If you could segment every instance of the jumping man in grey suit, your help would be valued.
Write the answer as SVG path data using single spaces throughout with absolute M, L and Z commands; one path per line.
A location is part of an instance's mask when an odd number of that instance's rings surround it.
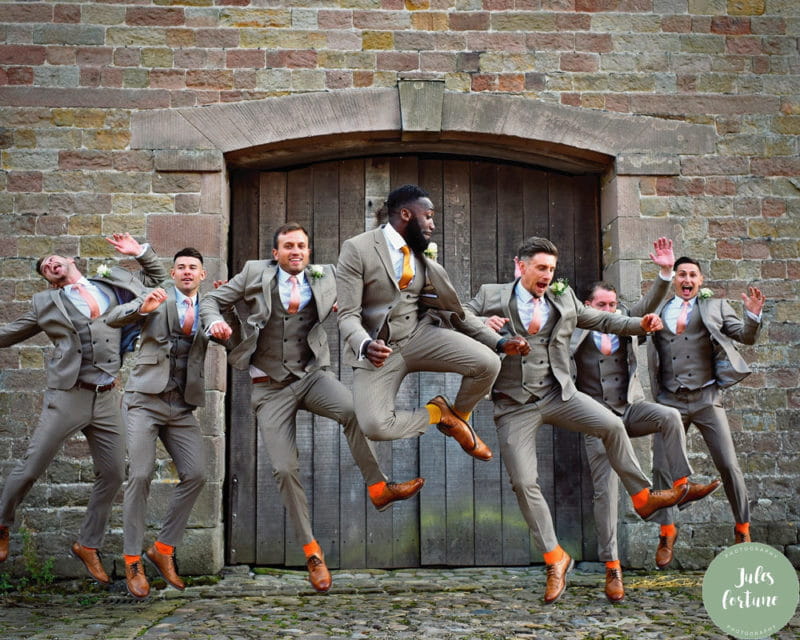
M 309 268 L 310 247 L 308 233 L 299 224 L 287 223 L 274 232 L 273 259 L 248 261 L 241 272 L 220 288 L 205 296 L 201 304 L 201 317 L 211 336 L 226 340 L 232 332 L 220 312 L 242 300 L 248 309 L 247 325 L 252 331 L 231 349 L 228 360 L 232 366 L 250 371 L 253 384 L 252 405 L 290 521 L 303 544 L 311 584 L 317 591 L 327 591 L 331 585 L 331 576 L 325 564 L 323 551 L 313 535 L 307 499 L 300 481 L 295 421 L 296 411 L 303 409 L 334 420 L 343 425 L 350 450 L 367 484 L 372 504 L 382 511 L 395 501 L 407 499 L 418 493 L 424 481 L 418 478 L 402 483 L 388 482 L 356 421 L 351 393 L 330 370 L 330 356 L 325 328 L 321 325 L 336 307 L 336 278 L 332 265 L 319 265 Z
M 676 504 L 686 492 L 686 486 L 660 492 L 650 491 L 650 483 L 640 467 L 621 419 L 611 411 L 576 389 L 571 377 L 569 343 L 575 328 L 594 329 L 625 335 L 639 335 L 662 328 L 660 319 L 654 315 L 632 318 L 597 311 L 581 304 L 571 289 L 563 281 L 551 286 L 559 252 L 551 241 L 533 236 L 525 241 L 518 251 L 520 278 L 506 284 L 484 285 L 466 307 L 490 326 L 501 327 L 504 334 L 522 336 L 531 345 L 528 356 L 506 356 L 492 392 L 501 453 L 521 509 L 547 564 L 546 604 L 556 601 L 565 589 L 567 572 L 573 567 L 573 560 L 559 545 L 548 506 L 538 485 L 536 442 L 537 428 L 544 423 L 593 435 L 601 439 L 611 464 L 632 498 L 635 510 L 642 518 L 648 518 L 659 509 Z
M 115 234 L 108 240 L 122 254 L 135 256 L 142 267 L 142 281 L 125 269 L 101 267 L 96 277 L 85 278 L 72 259 L 52 254 L 37 263 L 37 271 L 50 283 L 51 289 L 33 295 L 32 309 L 17 320 L 0 329 L 0 347 L 8 347 L 44 331 L 55 347 L 47 368 L 47 384 L 41 416 L 23 457 L 7 477 L 0 501 L 0 562 L 8 558 L 9 528 L 13 523 L 17 506 L 53 459 L 63 442 L 77 432 L 83 431 L 93 458 L 95 478 L 82 528 L 71 550 L 99 583 L 111 583 L 96 551 L 101 547 L 114 498 L 124 478 L 124 441 L 118 394 L 113 392 L 121 363 L 121 331 L 104 323 L 108 311 L 145 293 L 145 285 L 151 286 L 166 278 L 167 274 L 149 247 L 143 247 L 128 234 Z
M 679 410 L 686 431 L 692 423 L 697 426 L 721 475 L 723 486 L 735 519 L 734 536 L 736 543 L 750 542 L 750 516 L 747 492 L 742 472 L 738 463 L 729 425 L 722 403 L 720 389 L 731 386 L 749 375 L 750 370 L 733 344 L 733 340 L 749 345 L 754 344 L 758 334 L 765 297 L 757 287 L 750 287 L 748 293 L 742 295 L 745 311 L 744 321 L 740 320 L 731 306 L 725 300 L 714 298 L 711 289 L 702 289 L 703 276 L 699 263 L 690 257 L 680 257 L 675 264 L 674 297 L 663 303 L 657 310 L 665 326 L 664 332 L 648 339 L 648 354 L 653 394 L 658 402 Z M 673 546 L 678 534 L 674 521 L 674 510 L 667 510 L 657 515 L 662 526 L 655 560 L 660 567 L 667 566 L 673 558 Z M 656 436 L 654 440 L 653 460 L 654 486 L 666 486 L 670 480 L 663 439 Z
M 576 328 L 571 339 L 570 349 L 575 367 L 577 388 L 605 406 L 621 417 L 630 438 L 659 433 L 665 443 L 672 486 L 688 483 L 689 490 L 679 503 L 679 508 L 706 496 L 721 485 L 718 479 L 706 485 L 688 481 L 688 476 L 693 473 L 687 457 L 685 436 L 679 412 L 672 408 L 645 401 L 637 370 L 636 344 L 628 337 Z M 598 534 L 598 556 L 606 565 L 606 596 L 612 602 L 619 602 L 625 597 L 617 544 L 618 478 L 613 472 L 601 439 L 586 433 L 584 441 L 594 489 L 593 500 L 595 523 Z M 639 316 L 654 311 L 669 289 L 673 274 L 674 257 L 671 239 L 660 238 L 654 242 L 654 253 L 649 255 L 661 272 L 644 297 L 629 309 L 630 315 Z M 596 281 L 592 286 L 585 304 L 599 311 L 619 314 L 616 288 L 607 283 Z
M 473 317 L 466 315 L 446 271 L 424 253 L 434 228 L 432 203 L 427 193 L 415 185 L 404 185 L 390 193 L 387 200 L 388 224 L 344 241 L 337 268 L 338 280 L 339 326 L 348 349 L 347 358 L 354 370 L 353 389 L 355 409 L 360 426 L 369 439 L 390 440 L 420 436 L 433 423 L 445 434 L 454 438 L 467 453 L 481 460 L 490 460 L 492 453 L 467 422 L 473 409 L 489 391 L 501 364 L 495 350 L 516 353 L 528 348 L 523 339 L 503 338 Z M 413 371 L 457 372 L 463 376 L 460 389 L 452 404 L 442 396 L 435 396 L 422 410 L 402 411 L 395 410 L 395 397 L 404 378 Z
M 125 418 L 127 429 L 128 475 L 123 504 L 124 554 L 127 589 L 136 598 L 148 597 L 150 587 L 141 564 L 141 552 L 144 536 L 148 494 L 154 471 L 157 440 L 160 438 L 173 460 L 179 477 L 160 532 L 145 556 L 169 584 L 182 591 L 186 585 L 178 574 L 174 558 L 175 547 L 180 544 L 192 508 L 205 482 L 206 455 L 200 426 L 193 414 L 194 408 L 205 405 L 204 362 L 209 339 L 199 327 L 198 294 L 201 283 L 206 277 L 202 255 L 194 248 L 188 247 L 175 253 L 171 273 L 174 286 L 166 289 L 158 288 L 148 294 L 143 303 L 134 302 L 116 307 L 108 315 L 105 322 L 114 328 L 134 323 L 142 323 L 140 345 L 134 367 L 129 376 L 124 395 Z

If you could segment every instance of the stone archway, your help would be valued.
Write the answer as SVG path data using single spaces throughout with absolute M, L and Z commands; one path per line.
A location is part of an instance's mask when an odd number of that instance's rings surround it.
M 246 102 L 138 112 L 132 116 L 131 148 L 154 151 L 156 172 L 201 174 L 201 214 L 221 215 L 220 228 L 225 229 L 228 214 L 227 167 L 257 167 L 262 169 L 355 156 L 410 152 L 449 153 L 521 162 L 575 174 L 585 172 L 602 174 L 601 217 L 605 245 L 604 274 L 619 283 L 622 295 L 638 295 L 640 274 L 637 256 L 646 255 L 650 237 L 673 231 L 651 218 L 644 222 L 640 216 L 639 177 L 650 175 L 679 175 L 681 156 L 713 152 L 715 133 L 713 127 L 651 117 L 605 112 L 536 101 L 517 96 L 446 92 L 442 81 L 407 80 L 395 88 L 306 93 Z M 219 258 L 224 262 L 228 248 L 222 237 L 217 244 Z

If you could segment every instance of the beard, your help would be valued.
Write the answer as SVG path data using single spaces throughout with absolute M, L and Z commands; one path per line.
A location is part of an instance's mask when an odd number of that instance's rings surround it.
M 405 239 L 411 250 L 416 254 L 421 255 L 425 250 L 428 247 L 429 241 L 423 234 L 420 224 L 416 217 L 413 217 L 409 222 L 406 228 Z

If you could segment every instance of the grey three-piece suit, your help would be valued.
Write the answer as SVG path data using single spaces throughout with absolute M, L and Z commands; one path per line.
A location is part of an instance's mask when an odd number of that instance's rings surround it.
M 494 315 L 509 318 L 501 333 L 519 335 L 527 339 L 532 351 L 527 356 L 505 356 L 492 392 L 501 453 L 520 507 L 541 552 L 552 551 L 558 544 L 549 508 L 538 485 L 536 434 L 539 426 L 545 423 L 599 437 L 604 444 L 610 463 L 631 496 L 651 485 L 640 467 L 621 419 L 610 410 L 575 388 L 570 371 L 570 340 L 576 327 L 626 335 L 641 335 L 640 319 L 593 310 L 581 303 L 569 287 L 557 296 L 549 288 L 545 294 L 550 310 L 547 321 L 536 334 L 530 335 L 521 324 L 515 293 L 516 282 L 484 285 L 466 306 L 469 311 L 483 318 Z
M 600 352 L 589 330 L 577 329 L 572 336 L 570 348 L 575 366 L 577 388 L 620 416 L 630 437 L 638 437 L 660 432 L 665 447 L 670 481 L 691 475 L 692 470 L 687 457 L 685 435 L 680 415 L 677 410 L 644 400 L 644 394 L 638 375 L 636 345 L 629 337 L 619 336 L 619 348 L 610 355 L 605 355 Z M 593 484 L 594 517 L 598 536 L 598 555 L 600 560 L 606 562 L 619 559 L 617 542 L 618 498 L 618 480 L 611 467 L 602 440 L 593 435 L 585 434 L 585 447 Z M 639 316 L 653 312 L 670 288 L 670 281 L 657 277 L 653 285 L 643 298 L 631 307 L 630 315 Z
M 276 261 L 259 260 L 247 262 L 241 272 L 220 288 L 206 295 L 201 302 L 201 318 L 206 328 L 223 319 L 221 312 L 242 300 L 250 313 L 244 322 L 249 332 L 229 352 L 228 363 L 245 371 L 251 364 L 267 374 L 268 380 L 253 384 L 252 405 L 262 439 L 266 447 L 286 510 L 301 543 L 306 544 L 314 540 L 306 495 L 300 480 L 295 421 L 296 411 L 303 409 L 341 423 L 353 457 L 368 486 L 386 480 L 368 442 L 359 428 L 353 409 L 352 394 L 329 369 L 330 357 L 326 331 L 322 324 L 332 311 L 336 300 L 336 276 L 332 265 L 318 265 L 304 272 L 312 293 L 311 302 L 294 314 L 288 314 L 281 300 L 278 285 L 278 267 Z
M 108 277 L 89 278 L 107 297 L 109 306 L 105 313 L 92 320 L 80 312 L 63 290 L 51 289 L 33 295 L 31 311 L 0 329 L 0 347 L 11 346 L 44 331 L 53 343 L 54 349 L 47 366 L 47 383 L 42 412 L 24 455 L 7 477 L 0 500 L 0 525 L 11 526 L 17 506 L 54 458 L 63 442 L 79 430 L 85 434 L 93 458 L 95 478 L 78 542 L 87 548 L 101 547 L 114 498 L 124 479 L 125 451 L 118 393 L 114 390 L 96 392 L 76 385 L 96 382 L 98 378 L 110 379 L 117 376 L 121 363 L 121 330 L 106 325 L 105 318 L 117 305 L 143 295 L 145 290 L 168 276 L 149 247 L 138 260 L 143 268 L 142 279 L 122 268 L 113 267 Z
M 155 466 L 157 438 L 161 438 L 176 467 L 179 478 L 157 540 L 176 547 L 182 539 L 191 510 L 205 482 L 205 449 L 199 424 L 193 414 L 194 408 L 205 405 L 204 362 L 209 340 L 196 321 L 197 331 L 185 336 L 180 325 L 175 286 L 166 286 L 168 297 L 156 310 L 143 316 L 139 312 L 140 303 L 121 305 L 108 314 L 107 321 L 110 326 L 122 326 L 134 322 L 142 322 L 139 352 L 125 388 L 124 401 L 129 468 L 123 506 L 125 555 L 141 555 L 146 524 L 147 500 Z
M 680 412 L 686 431 L 692 423 L 697 426 L 708 447 L 714 463 L 720 474 L 725 492 L 737 523 L 750 522 L 748 497 L 743 475 L 738 463 L 729 424 L 722 403 L 720 389 L 730 386 L 749 375 L 750 369 L 733 344 L 734 340 L 749 345 L 755 342 L 761 324 L 747 315 L 741 321 L 727 300 L 696 298 L 684 332 L 677 336 L 667 327 L 656 335 L 648 338 L 648 353 L 652 390 L 657 401 Z M 654 484 L 657 488 L 664 488 L 670 481 L 662 440 L 656 435 L 653 452 Z M 663 510 L 654 519 L 664 525 L 674 522 L 674 509 Z M 672 301 L 667 300 L 658 308 L 657 313 L 664 315 L 666 305 Z
M 405 376 L 414 371 L 455 372 L 463 376 L 460 388 L 452 404 L 457 411 L 468 414 L 489 391 L 499 369 L 499 359 L 494 350 L 501 337 L 473 317 L 466 314 L 445 270 L 427 256 L 416 256 L 415 276 L 406 289 L 400 290 L 382 226 L 343 242 L 337 267 L 338 320 L 343 339 L 347 347 L 346 360 L 354 368 L 353 395 L 359 423 L 367 437 L 374 440 L 390 440 L 419 436 L 428 429 L 430 418 L 426 409 L 402 411 L 395 410 L 395 398 Z M 367 340 L 381 338 L 394 350 L 381 367 L 375 367 L 368 359 L 359 357 L 362 344 Z

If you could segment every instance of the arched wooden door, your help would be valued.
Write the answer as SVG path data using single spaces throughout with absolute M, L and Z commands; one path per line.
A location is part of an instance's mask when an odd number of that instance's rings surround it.
M 600 272 L 598 176 L 571 176 L 529 167 L 475 159 L 421 156 L 384 156 L 327 162 L 280 171 L 232 171 L 231 274 L 237 273 L 247 259 L 271 257 L 273 231 L 287 219 L 303 224 L 311 233 L 312 263 L 336 263 L 342 241 L 375 225 L 373 214 L 393 187 L 414 182 L 429 191 L 434 202 L 438 259 L 448 271 L 463 300 L 468 300 L 482 283 L 510 281 L 513 277 L 513 258 L 522 238 L 532 235 L 548 236 L 561 249 L 557 275 L 581 286 L 597 278 Z M 497 455 L 489 462 L 476 462 L 433 428 L 421 438 L 374 444 L 385 473 L 398 482 L 421 474 L 427 481 L 419 497 L 380 513 L 369 504 L 364 485 L 337 424 L 301 411 L 296 424 L 303 480 L 313 512 L 313 529 L 332 568 L 497 565 L 522 565 L 541 562 L 541 554 L 534 548 L 498 452 L 491 402 L 485 399 L 474 413 L 473 425 Z M 250 384 L 246 373 L 233 371 L 229 393 L 227 500 L 228 562 L 296 566 L 303 565 L 302 551 L 287 521 L 250 408 Z M 591 489 L 580 436 L 546 426 L 538 434 L 540 482 L 553 511 L 560 542 L 576 559 L 596 559 L 596 546 L 591 509 Z M 397 406 L 417 407 L 442 390 L 453 397 L 459 376 L 425 373 L 406 378 Z M 337 327 L 332 321 L 328 327 L 334 365 L 346 385 L 353 379 L 350 367 L 339 367 Z

